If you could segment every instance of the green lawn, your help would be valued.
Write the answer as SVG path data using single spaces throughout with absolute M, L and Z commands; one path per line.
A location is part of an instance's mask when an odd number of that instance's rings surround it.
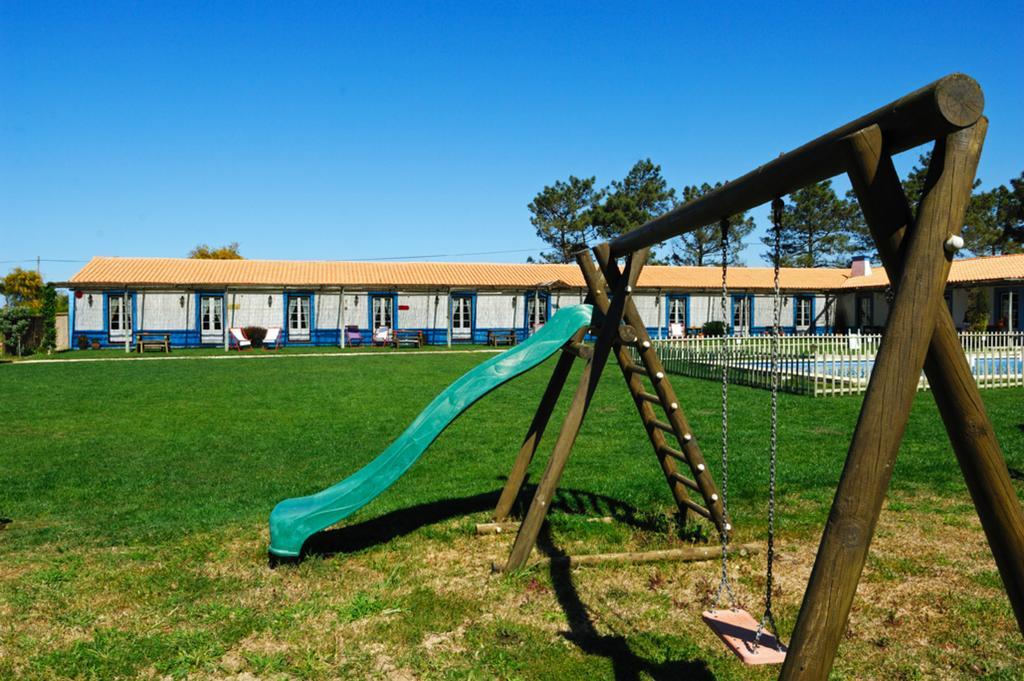
M 44 363 L 0 366 L 0 514 L 15 521 L 0 533 L 0 678 L 262 677 L 327 678 L 773 678 L 771 670 L 745 669 L 732 660 L 699 620 L 717 580 L 717 563 L 674 564 L 576 569 L 536 566 L 513 575 L 492 575 L 487 567 L 510 548 L 510 535 L 475 537 L 472 524 L 485 521 L 548 377 L 550 363 L 489 395 L 452 426 L 401 481 L 323 541 L 343 552 L 272 571 L 266 567 L 266 517 L 277 500 L 318 490 L 356 470 L 388 444 L 438 391 L 488 354 L 384 357 L 283 357 L 274 361 Z M 929 394 L 918 397 L 836 671 L 836 678 L 1023 678 L 1024 647 Z M 675 527 L 669 493 L 616 370 L 606 375 L 576 446 L 540 549 L 549 553 L 655 548 L 679 545 L 695 536 Z M 859 407 L 860 397 L 818 399 L 782 395 L 778 622 L 788 638 Z M 736 387 L 732 390 L 730 499 L 739 541 L 764 540 L 768 393 Z M 1024 389 L 983 392 L 1021 496 L 1024 492 Z M 676 378 L 677 389 L 717 477 L 718 384 Z M 743 603 L 756 612 L 763 583 L 763 556 L 735 562 L 735 582 Z M 586 516 L 610 516 L 614 524 L 587 523 Z

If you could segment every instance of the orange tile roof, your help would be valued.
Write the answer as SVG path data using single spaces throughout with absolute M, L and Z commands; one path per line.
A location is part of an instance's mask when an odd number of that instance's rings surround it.
M 176 258 L 141 258 L 95 257 L 63 285 L 74 288 L 123 286 L 136 287 L 271 287 L 436 288 L 518 289 L 540 287 L 583 287 L 584 283 L 578 267 L 572 264 L 487 264 L 463 263 L 230 260 L 207 260 Z M 870 276 L 851 278 L 848 269 L 824 268 L 783 268 L 780 273 L 781 288 L 792 291 L 825 291 L 883 287 L 889 284 L 883 268 L 876 268 Z M 652 265 L 644 268 L 638 283 L 639 288 L 658 289 L 718 290 L 721 285 L 721 272 L 717 267 L 669 266 Z M 950 282 L 963 283 L 1024 278 L 1024 255 L 1012 255 L 954 261 Z M 729 270 L 729 287 L 736 290 L 772 290 L 773 270 L 766 267 L 734 267 Z
M 953 262 L 948 280 L 949 284 L 966 285 L 980 283 L 1002 281 L 1024 281 L 1024 254 L 1011 254 L 1007 255 L 976 257 L 957 260 Z M 872 274 L 866 277 L 847 277 L 840 288 L 850 290 L 873 288 L 883 288 L 889 285 L 889 279 L 883 267 L 877 267 L 872 269 Z

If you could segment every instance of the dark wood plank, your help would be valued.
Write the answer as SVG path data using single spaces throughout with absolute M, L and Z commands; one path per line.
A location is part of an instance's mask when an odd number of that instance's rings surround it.
M 780 679 L 827 679 L 848 621 L 849 613 L 877 520 L 884 500 L 939 310 L 951 261 L 943 246 L 948 236 L 961 231 L 985 131 L 984 121 L 937 142 L 916 223 L 906 238 L 902 269 L 895 281 L 896 294 L 867 389 L 863 405 L 800 610 Z
M 956 456 L 998 567 L 1020 629 L 1024 634 L 1024 512 L 1015 492 L 1007 466 L 948 309 L 941 305 L 924 366 L 925 371 Z M 887 271 L 898 272 L 907 225 L 912 221 L 912 213 L 891 160 L 884 152 L 884 140 L 880 129 L 875 126 L 851 136 L 849 143 L 850 177 Z
M 951 74 L 809 142 L 693 201 L 687 203 L 610 242 L 611 256 L 618 257 L 644 247 L 649 247 L 702 226 L 717 223 L 722 217 L 749 210 L 800 188 L 845 172 L 841 148 L 847 136 L 876 123 L 884 132 L 889 153 L 894 154 L 942 137 L 955 131 L 973 125 L 981 116 L 985 98 L 977 82 L 963 74 Z

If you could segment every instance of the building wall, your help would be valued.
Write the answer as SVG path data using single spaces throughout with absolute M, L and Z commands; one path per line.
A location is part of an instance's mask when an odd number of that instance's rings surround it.
M 138 318 L 134 322 L 135 330 L 152 331 L 181 331 L 195 327 L 194 315 L 195 311 L 193 296 L 191 292 L 174 291 L 160 292 L 145 291 L 136 294 L 136 309 Z
M 241 292 L 231 291 L 226 294 L 226 326 L 243 328 L 252 326 L 265 328 L 276 327 L 281 327 L 285 326 L 284 311 L 284 297 L 281 292 L 259 291 L 253 291 Z
M 196 323 L 198 300 L 202 292 L 178 290 L 128 292 L 132 298 L 134 331 L 169 333 L 173 347 L 199 345 L 199 335 Z M 376 293 L 346 292 L 339 319 L 339 292 L 314 291 L 311 344 L 332 345 L 340 343 L 339 325 L 357 325 L 365 343 L 371 339 L 369 298 Z M 460 294 L 472 297 L 474 308 L 474 343 L 486 343 L 489 331 L 514 331 L 521 340 L 528 333 L 526 291 L 467 291 Z M 689 328 L 694 329 L 721 318 L 719 293 L 701 292 L 638 291 L 633 298 L 648 332 L 655 337 L 668 335 L 666 317 L 670 296 L 679 295 L 688 298 Z M 448 339 L 449 295 L 446 290 L 397 292 L 395 318 L 398 328 L 423 330 L 429 344 L 444 344 Z M 285 327 L 285 291 L 251 290 L 227 292 L 225 326 Z M 832 296 L 813 294 L 816 333 L 829 333 L 841 316 L 847 328 L 857 328 L 856 303 L 858 294 L 872 297 L 873 313 L 868 327 L 883 328 L 890 308 L 882 290 L 860 293 L 853 292 Z M 92 289 L 70 297 L 73 305 L 71 344 L 75 348 L 80 334 L 107 346 L 111 345 L 106 328 L 104 291 Z M 772 325 L 772 296 L 758 293 L 754 297 L 753 333 L 762 333 Z M 582 302 L 586 292 L 577 288 L 547 292 L 550 314 L 555 314 L 559 309 Z M 965 288 L 952 288 L 952 315 L 956 326 L 962 327 L 970 292 Z M 794 293 L 784 294 L 781 319 L 785 334 L 806 332 L 794 327 Z M 984 287 L 989 300 L 995 305 L 1000 287 Z M 728 316 L 734 303 L 730 299 Z M 992 320 L 998 311 L 991 309 Z M 740 290 L 730 294 L 743 295 Z M 1022 324 L 1016 317 L 1015 326 Z
M 95 291 L 82 291 L 82 297 L 77 297 L 73 292 L 71 299 L 74 305 L 74 331 L 102 331 L 105 327 L 105 321 L 103 315 L 103 292 Z M 93 301 L 92 306 L 87 303 L 91 294 Z

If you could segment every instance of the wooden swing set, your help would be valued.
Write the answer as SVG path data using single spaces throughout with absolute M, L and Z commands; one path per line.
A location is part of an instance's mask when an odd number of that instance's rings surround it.
M 724 249 L 729 241 L 727 217 L 772 201 L 777 243 L 781 198 L 797 189 L 845 172 L 849 177 L 894 291 L 890 315 L 788 649 L 778 643 L 771 611 L 776 387 L 773 391 L 768 567 L 765 613 L 760 623 L 734 605 L 705 612 L 705 619 L 745 662 L 782 662 L 781 679 L 826 679 L 847 624 L 851 606 L 890 480 L 920 376 L 924 370 L 1022 632 L 1024 628 L 1024 514 L 943 297 L 952 258 L 963 243 L 960 236 L 988 123 L 982 115 L 984 99 L 978 83 L 966 75 L 953 73 L 814 140 L 701 197 L 611 241 L 576 255 L 594 311 L 592 322 L 565 345 L 493 513 L 496 523 L 505 522 L 524 484 L 526 474 L 576 358 L 586 362 L 547 464 L 520 527 L 504 569 L 522 568 L 533 549 L 571 451 L 609 356 L 616 359 L 682 518 L 697 515 L 713 523 L 722 541 L 722 592 L 731 596 L 727 566 L 731 528 L 727 507 L 727 362 L 723 362 L 723 485 L 720 493 L 631 296 L 651 246 L 706 225 L 722 223 Z M 934 143 L 926 184 L 916 211 L 909 205 L 890 157 L 929 142 Z M 776 337 L 778 330 L 778 249 L 776 245 Z M 694 549 L 692 559 L 711 557 L 707 549 Z M 596 339 L 591 346 L 583 343 L 587 331 Z M 728 273 L 723 265 L 723 301 Z

